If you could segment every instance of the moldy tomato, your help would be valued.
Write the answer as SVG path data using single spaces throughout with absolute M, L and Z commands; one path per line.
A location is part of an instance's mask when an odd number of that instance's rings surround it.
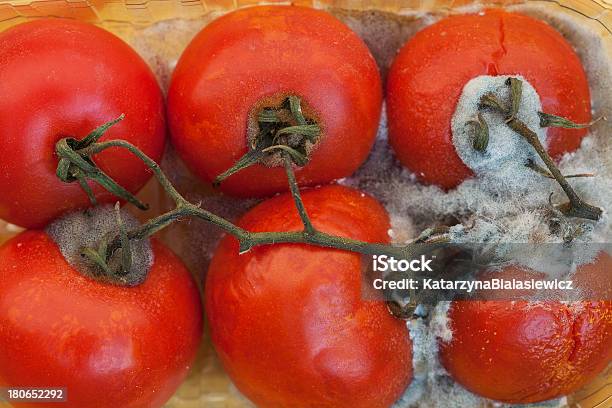
M 324 11 L 294 6 L 262 6 L 239 9 L 208 24 L 192 41 L 182 55 L 173 74 L 168 94 L 168 113 L 172 142 L 189 168 L 205 181 L 212 181 L 230 167 L 249 150 L 264 125 L 258 122 L 259 114 L 267 108 L 279 108 L 290 94 L 300 98 L 305 118 L 319 125 L 321 133 L 310 147 L 303 138 L 295 142 L 310 160 L 305 166 L 296 168 L 296 177 L 300 185 L 323 183 L 350 175 L 366 158 L 373 143 L 379 122 L 382 94 L 379 72 L 373 58 L 360 38 L 340 21 Z M 258 164 L 231 176 L 221 184 L 221 191 L 237 196 L 263 196 L 287 190 L 287 181 L 283 166 Z
M 125 114 L 125 119 L 108 130 L 101 140 L 122 138 L 135 145 L 157 162 L 161 158 L 165 140 L 165 123 L 162 94 L 153 74 L 144 61 L 126 44 L 114 35 L 95 26 L 69 20 L 49 19 L 22 24 L 0 33 L 0 218 L 24 227 L 39 228 L 60 215 L 74 209 L 88 207 L 90 203 L 86 194 L 78 183 L 65 184 L 55 176 L 58 160 L 55 154 L 55 143 L 64 136 L 80 139 L 99 126 Z M 115 147 L 95 156 L 94 160 L 99 167 L 126 189 L 134 193 L 152 176 L 143 163 L 126 151 Z M 115 202 L 115 197 L 95 183 L 90 183 L 99 202 Z
M 574 392 L 596 377 L 612 361 L 612 302 L 609 293 L 592 300 L 569 302 L 552 301 L 532 302 L 521 300 L 454 301 L 448 314 L 453 334 L 452 340 L 448 343 L 440 342 L 440 354 L 443 365 L 455 380 L 469 390 L 484 397 L 513 404 L 523 404 L 543 401 L 560 397 Z M 609 255 L 603 253 L 593 264 L 585 265 L 578 270 L 575 283 L 581 269 L 608 279 L 612 261 Z M 500 272 L 511 276 L 518 274 L 525 277 L 526 271 L 511 266 Z
M 68 408 L 120 407 L 124 408 L 161 407 L 172 395 L 185 377 L 195 357 L 202 331 L 202 312 L 200 296 L 194 281 L 180 260 L 160 243 L 152 241 L 154 261 L 143 284 L 133 287 L 123 287 L 95 281 L 82 275 L 66 262 L 56 244 L 45 232 L 27 231 L 5 243 L 0 249 L 0 386 L 41 387 L 67 387 L 67 402 L 55 404 L 37 404 L 16 403 L 14 407 L 37 407 L 60 406 Z
M 454 16 L 446 18 L 420 31 L 403 46 L 390 69 L 387 85 L 387 99 L 389 139 L 399 160 L 424 182 L 434 184 L 446 189 L 453 188 L 472 175 L 471 170 L 461 161 L 452 142 L 451 121 L 457 102 L 464 86 L 470 80 L 481 75 L 522 75 L 538 91 L 544 112 L 566 117 L 576 122 L 585 123 L 591 120 L 589 87 L 581 62 L 569 43 L 556 31 L 546 23 L 527 16 L 496 10 L 488 10 L 481 14 Z M 578 147 L 587 130 L 548 128 L 548 152 L 555 158 Z
M 412 357 L 411 342 L 405 323 L 392 316 L 383 302 L 362 300 L 362 262 L 359 254 L 298 244 L 283 244 L 255 248 L 239 256 L 237 239 L 228 236 L 221 241 L 210 266 L 205 289 L 206 307 L 213 342 L 226 370 L 240 391 L 260 407 L 386 407 L 394 403 L 409 384 L 412 376 Z M 315 227 L 326 233 L 372 242 L 388 242 L 389 221 L 386 212 L 376 201 L 354 190 L 339 186 L 327 186 L 303 192 L 303 200 Z M 261 203 L 243 216 L 238 225 L 250 231 L 298 231 L 302 225 L 290 195 L 286 194 Z

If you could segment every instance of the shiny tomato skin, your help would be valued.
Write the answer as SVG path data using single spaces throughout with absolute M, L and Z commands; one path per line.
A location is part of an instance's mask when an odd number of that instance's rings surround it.
M 440 342 L 440 354 L 443 365 L 455 380 L 467 389 L 477 394 L 491 399 L 514 404 L 523 404 L 543 401 L 567 395 L 577 390 L 595 378 L 612 360 L 612 303 L 607 296 L 568 304 L 554 301 L 531 303 L 521 300 L 454 301 L 448 313 L 454 338 L 448 343 Z M 600 275 L 609 275 L 610 269 L 601 269 L 610 266 L 611 262 L 608 255 L 603 255 L 589 270 L 597 269 Z
M 157 162 L 161 157 L 165 142 L 165 118 L 162 95 L 154 75 L 146 64 L 126 43 L 107 31 L 85 23 L 61 19 L 46 19 L 21 24 L 0 33 L 0 218 L 24 227 L 39 228 L 63 213 L 90 206 L 87 196 L 78 183 L 64 184 L 55 175 L 58 162 L 55 152 L 55 143 L 60 139 L 68 136 L 80 139 L 97 127 L 125 113 L 125 119 L 108 130 L 101 140 L 124 139 L 135 145 Z M 99 167 L 131 192 L 137 192 L 151 176 L 144 164 L 125 150 L 113 148 L 94 157 Z M 94 183 L 90 183 L 99 202 L 113 202 L 117 198 Z
M 16 408 L 32 407 L 97 408 L 105 407 L 142 408 L 162 407 L 182 382 L 195 358 L 202 331 L 202 307 L 198 289 L 187 269 L 173 253 L 158 242 L 153 241 L 154 262 L 145 283 L 135 287 L 121 287 L 97 282 L 78 273 L 67 263 L 50 237 L 41 231 L 27 231 L 0 246 L 0 386 L 67 387 L 68 403 L 15 403 Z
M 225 237 L 217 249 L 208 272 L 205 291 L 206 307 L 213 342 L 226 370 L 240 391 L 260 407 L 388 407 L 400 396 L 412 378 L 412 360 L 411 341 L 405 324 L 390 315 L 383 302 L 362 300 L 361 258 L 358 254 L 297 244 L 284 244 L 255 248 L 240 256 L 235 238 Z M 304 192 L 303 199 L 315 226 L 324 232 L 372 242 L 388 242 L 389 221 L 384 209 L 373 199 L 354 190 L 339 186 L 327 186 Z M 239 225 L 250 231 L 292 231 L 301 229 L 300 221 L 289 195 L 282 195 L 266 201 L 251 210 L 240 220 Z
M 182 55 L 173 74 L 168 94 L 168 116 L 173 144 L 190 169 L 204 181 L 210 181 L 234 164 L 247 150 L 247 123 L 250 113 L 261 100 L 279 95 L 296 94 L 315 114 L 323 130 L 320 143 L 306 166 L 296 170 L 296 177 L 301 186 L 324 183 L 350 175 L 366 158 L 372 146 L 379 122 L 382 99 L 382 86 L 376 63 L 365 45 L 354 32 L 333 16 L 323 11 L 297 6 L 257 6 L 234 11 L 214 21 L 203 29 L 192 41 Z M 223 192 L 238 196 L 264 196 L 288 190 L 284 168 L 256 165 L 225 180 L 220 187 Z
M 387 82 L 387 107 L 390 142 L 400 162 L 416 174 L 420 181 L 451 190 L 474 173 L 461 161 L 452 142 L 451 119 L 464 86 L 470 80 L 481 75 L 521 75 L 532 84 L 539 94 L 544 112 L 562 116 L 583 123 L 591 120 L 590 92 L 585 72 L 579 59 L 572 47 L 557 31 L 544 22 L 524 15 L 493 9 L 483 13 L 448 17 L 420 31 L 403 46 L 392 65 Z M 576 151 L 587 130 L 548 128 L 548 153 L 557 158 L 566 152 Z

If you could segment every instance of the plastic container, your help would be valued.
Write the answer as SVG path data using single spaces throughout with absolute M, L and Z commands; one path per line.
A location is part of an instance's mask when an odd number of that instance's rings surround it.
M 149 47 L 146 41 L 163 41 L 167 43 L 161 53 L 170 59 L 177 58 L 188 39 L 171 31 L 172 24 L 186 24 L 182 28 L 195 34 L 204 23 L 226 11 L 259 3 L 255 0 L 82 0 L 0 1 L 0 31 L 30 19 L 50 16 L 77 19 L 100 25 L 120 36 L 130 43 L 139 42 L 141 53 Z M 417 16 L 433 13 L 439 15 L 456 13 L 475 4 L 468 0 L 325 0 L 317 2 L 306 0 L 298 0 L 291 3 L 327 9 L 347 20 L 357 14 L 361 18 L 379 20 L 381 24 L 388 24 L 388 29 L 401 31 L 402 19 L 414 21 Z M 234 389 L 215 357 L 210 342 L 206 339 L 192 373 L 167 406 L 172 408 L 219 407 L 227 408 L 251 406 Z M 597 32 L 608 54 L 612 56 L 612 0 L 568 0 L 516 1 L 489 1 L 485 5 L 498 6 L 522 4 L 534 5 L 572 17 Z M 570 405 L 585 408 L 612 408 L 612 368 L 607 371 L 591 384 L 568 398 Z M 176 237 L 190 232 L 182 226 L 174 226 L 172 230 L 164 232 L 162 236 L 179 254 L 183 253 L 187 257 L 186 261 L 199 276 L 203 271 L 197 268 L 197 261 L 189 251 L 194 245 Z M 170 205 L 152 180 L 140 194 L 153 207 L 151 211 L 158 211 Z M 179 182 L 179 188 L 192 196 L 206 195 L 210 192 L 187 178 L 174 179 Z M 160 64 L 156 69 L 162 85 L 167 82 L 172 66 L 150 56 L 143 55 L 151 65 Z M 0 244 L 20 230 L 0 220 Z M 182 167 L 171 152 L 163 161 L 166 168 L 174 169 Z M 154 29 L 155 23 L 170 21 L 165 29 Z M 150 28 L 153 39 L 147 40 L 145 33 Z M 190 21 L 177 22 L 173 19 L 186 19 Z M 372 13 L 359 13 L 370 9 Z M 0 403 L 0 408 L 8 405 Z

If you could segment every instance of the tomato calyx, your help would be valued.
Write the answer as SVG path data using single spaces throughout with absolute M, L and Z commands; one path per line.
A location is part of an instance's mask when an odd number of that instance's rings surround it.
M 581 218 L 598 221 L 603 211 L 598 207 L 589 204 L 582 200 L 568 182 L 567 177 L 563 175 L 540 141 L 537 134 L 533 131 L 521 120 L 517 118 L 522 96 L 522 80 L 511 77 L 505 83 L 510 89 L 509 101 L 503 101 L 491 92 L 484 94 L 479 101 L 479 111 L 488 110 L 501 114 L 504 119 L 504 123 L 512 130 L 528 142 L 545 164 L 547 169 L 540 168 L 537 164 L 530 162 L 524 164 L 549 178 L 554 178 L 564 191 L 568 198 L 569 202 L 556 206 L 565 216 Z M 488 126 L 479 112 L 478 119 L 470 122 L 474 124 L 474 134 L 473 149 L 484 153 L 488 144 Z M 541 128 L 551 126 L 577 128 L 589 126 L 591 124 L 576 124 L 567 119 L 539 112 Z M 572 175 L 572 177 L 583 177 L 589 175 Z
M 321 134 L 321 128 L 315 119 L 304 115 L 301 99 L 295 95 L 288 95 L 276 106 L 266 106 L 256 109 L 250 122 L 254 122 L 249 126 L 252 130 L 247 138 L 249 143 L 248 150 L 234 165 L 216 177 L 213 184 L 218 187 L 223 180 L 240 171 L 257 163 L 272 167 L 283 166 L 285 162 L 285 156 L 289 158 L 293 165 L 301 168 L 309 162 L 311 153 L 319 142 Z
M 94 181 L 118 197 L 129 202 L 142 210 L 148 210 L 148 205 L 143 203 L 127 190 L 116 182 L 96 165 L 91 156 L 96 153 L 99 146 L 98 141 L 105 133 L 108 129 L 123 120 L 126 115 L 122 114 L 119 117 L 103 124 L 92 131 L 81 140 L 71 137 L 67 137 L 60 140 L 56 143 L 55 150 L 59 160 L 56 172 L 57 177 L 62 181 L 67 183 L 78 182 L 87 195 L 93 206 L 97 205 L 97 201 L 93 192 L 87 181 L 88 179 Z
M 106 234 L 100 239 L 97 250 L 90 247 L 85 247 L 81 250 L 81 254 L 103 271 L 105 277 L 115 283 L 131 285 L 142 283 L 147 273 L 134 273 L 133 267 L 133 260 L 134 256 L 126 225 L 121 215 L 119 201 L 115 206 L 116 220 L 121 256 L 113 267 L 110 262 L 113 258 L 114 252 L 106 257 L 109 241 L 114 237 L 113 233 Z
M 540 119 L 540 127 L 558 127 L 568 129 L 579 129 L 588 128 L 592 126 L 601 120 L 606 120 L 607 117 L 601 116 L 587 123 L 576 123 L 563 117 L 542 112 L 538 112 Z
M 488 125 L 483 116 L 481 112 L 479 112 L 476 118 L 469 121 L 468 120 L 468 124 L 472 124 L 474 133 L 472 146 L 475 150 L 479 152 L 483 152 L 487 149 L 489 142 L 489 129 Z
M 128 229 L 132 230 L 138 228 L 140 224 L 135 217 L 121 209 L 118 201 L 113 208 L 109 205 L 96 206 L 85 211 L 76 211 L 64 215 L 47 226 L 46 231 L 58 246 L 66 261 L 80 273 L 97 281 L 120 286 L 135 286 L 143 283 L 147 276 L 153 261 L 152 248 L 149 239 L 129 240 Z M 109 247 L 113 244 L 115 237 L 120 241 L 119 248 L 109 251 Z

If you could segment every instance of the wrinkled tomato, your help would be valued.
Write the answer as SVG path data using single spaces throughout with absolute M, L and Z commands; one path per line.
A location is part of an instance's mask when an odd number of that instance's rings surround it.
M 225 237 L 217 249 L 208 272 L 205 291 L 207 313 L 210 325 L 212 340 L 226 370 L 240 391 L 260 407 L 388 407 L 398 398 L 410 382 L 412 375 L 411 341 L 405 323 L 390 314 L 384 302 L 364 300 L 362 290 L 361 256 L 354 253 L 299 244 L 282 244 L 255 248 L 242 255 L 238 255 L 238 243 L 234 237 Z M 372 242 L 388 242 L 389 221 L 386 211 L 374 200 L 355 190 L 339 186 L 328 186 L 304 192 L 303 199 L 315 227 L 330 234 Z M 302 226 L 291 197 L 287 194 L 266 201 L 251 210 L 240 220 L 239 225 L 252 232 L 273 231 L 297 231 Z
M 514 404 L 525 404 L 557 398 L 574 392 L 595 378 L 612 360 L 612 303 L 609 290 L 609 276 L 612 258 L 603 251 L 594 262 L 580 267 L 573 280 L 592 292 L 592 286 L 585 279 L 585 272 L 590 280 L 597 279 L 605 287 L 603 291 L 589 293 L 586 300 L 576 302 L 511 300 L 454 301 L 448 315 L 453 334 L 451 342 L 440 342 L 440 354 L 443 365 L 455 380 L 472 392 L 491 399 Z M 500 272 L 506 278 L 542 278 L 537 273 L 510 265 Z

